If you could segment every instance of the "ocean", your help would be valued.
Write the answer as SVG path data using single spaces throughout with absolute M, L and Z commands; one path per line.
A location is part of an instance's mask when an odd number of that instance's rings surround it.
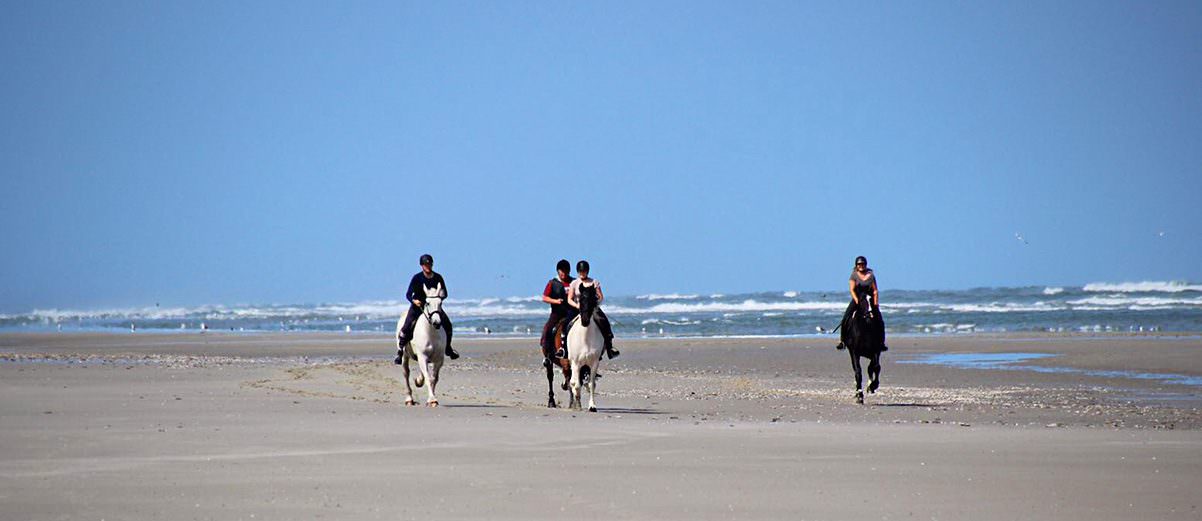
M 925 335 L 1007 332 L 1109 332 L 1202 331 L 1202 284 L 1183 282 L 1131 282 L 1123 283 L 1095 283 L 1079 286 L 984 288 L 961 290 L 882 290 L 882 311 L 889 333 Z M 849 298 L 846 292 L 782 290 L 740 294 L 652 294 L 629 296 L 609 296 L 603 306 L 619 337 L 718 337 L 819 335 L 836 327 Z M 0 331 L 104 331 L 109 330 L 169 332 L 224 331 L 251 332 L 306 331 L 371 332 L 392 331 L 405 302 L 398 300 L 343 303 L 226 305 L 87 310 L 42 310 L 0 315 Z M 455 326 L 456 335 L 538 336 L 549 311 L 537 295 L 512 297 L 448 299 L 444 305 Z

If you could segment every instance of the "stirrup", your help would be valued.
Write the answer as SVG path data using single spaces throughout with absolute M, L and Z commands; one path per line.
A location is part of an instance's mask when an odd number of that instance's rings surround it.
M 555 357 L 558 358 L 562 359 L 566 359 L 567 357 L 566 349 L 561 347 L 561 348 L 557 349 L 555 353 Z

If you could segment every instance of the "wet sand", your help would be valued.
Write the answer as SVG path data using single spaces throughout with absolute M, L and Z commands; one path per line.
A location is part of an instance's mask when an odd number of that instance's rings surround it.
M 462 339 L 463 358 L 444 367 L 440 408 L 404 407 L 399 367 L 392 364 L 389 338 L 369 335 L 267 334 L 132 334 L 0 334 L 0 519 L 406 519 L 653 518 L 752 519 L 959 519 L 1201 519 L 1195 492 L 1202 484 L 1202 389 L 1146 375 L 1202 376 L 1202 341 L 1196 336 L 966 336 L 894 338 L 885 356 L 881 391 L 856 406 L 848 357 L 827 338 L 624 340 L 622 356 L 600 368 L 598 414 L 546 408 L 547 384 L 533 339 Z M 927 355 L 1037 353 L 1056 355 L 992 370 L 909 363 Z

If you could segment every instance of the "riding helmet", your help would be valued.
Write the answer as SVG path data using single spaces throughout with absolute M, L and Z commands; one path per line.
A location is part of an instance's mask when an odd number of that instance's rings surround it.
M 589 272 L 590 270 L 588 261 L 584 260 L 580 260 L 576 266 L 576 272 Z
M 562 259 L 557 262 L 556 267 L 556 271 L 562 271 L 568 274 L 571 270 L 570 262 L 565 259 Z
M 419 259 L 419 265 L 433 265 L 433 257 L 429 254 L 422 254 Z

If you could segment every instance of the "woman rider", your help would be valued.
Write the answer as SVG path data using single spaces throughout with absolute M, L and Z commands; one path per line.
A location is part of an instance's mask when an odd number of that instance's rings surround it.
M 871 297 L 872 321 L 879 331 L 882 344 L 881 352 L 889 350 L 884 344 L 885 337 L 883 320 L 879 310 L 879 293 L 874 272 L 868 267 L 866 257 L 858 256 L 855 260 L 854 267 L 849 279 L 849 292 L 852 298 L 843 316 L 841 323 L 841 342 L 835 347 L 840 350 L 846 349 L 845 343 L 847 339 L 849 321 L 860 304 L 861 299 Z
M 576 264 L 577 278 L 570 283 L 568 291 L 568 303 L 577 314 L 580 307 L 579 300 L 580 287 L 595 287 L 598 299 L 593 318 L 602 333 L 604 340 L 604 349 L 609 360 L 619 356 L 620 352 L 613 348 L 613 334 L 611 326 L 607 317 L 600 307 L 604 297 L 599 281 L 589 277 L 589 263 L 585 260 L 581 260 Z M 556 352 L 556 357 L 566 358 L 566 342 L 565 346 Z M 568 319 L 570 323 L 572 316 Z

